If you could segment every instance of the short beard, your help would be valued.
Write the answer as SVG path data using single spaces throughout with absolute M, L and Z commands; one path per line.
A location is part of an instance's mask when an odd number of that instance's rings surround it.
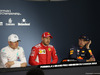
M 42 43 L 46 46 L 50 45 L 49 44 L 45 44 L 43 41 Z

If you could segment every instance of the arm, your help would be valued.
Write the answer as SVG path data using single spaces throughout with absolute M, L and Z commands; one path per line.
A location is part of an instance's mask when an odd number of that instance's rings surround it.
M 91 40 L 87 42 L 89 43 L 86 44 L 86 48 L 88 51 L 88 55 L 87 56 L 91 59 L 87 60 L 87 62 L 92 61 L 96 61 L 94 56 L 90 48 Z
M 89 49 L 88 51 L 87 49 L 86 58 L 82 59 L 76 59 L 80 62 L 88 62 L 95 61 L 94 55 L 93 55 L 91 50 Z
M 57 56 L 55 48 L 53 47 L 52 55 L 53 61 L 52 60 L 51 64 L 57 64 L 58 60 L 58 56 Z
M 22 51 L 19 57 L 21 61 L 21 67 L 26 67 L 27 65 L 26 59 L 23 48 L 22 47 Z
M 7 54 L 5 50 L 1 50 L 1 60 L 3 64 L 4 69 L 5 68 L 16 67 L 20 67 L 20 63 L 15 64 L 15 62 L 13 61 L 8 61 Z
M 27 64 L 24 52 L 23 48 L 21 46 L 19 55 L 20 61 L 14 61 L 11 63 L 15 63 L 10 67 L 26 67 L 27 65 Z
M 21 64 L 20 63 L 21 67 L 26 67 L 27 65 L 26 59 L 23 48 L 22 49 L 22 50 L 19 57 L 21 61 L 20 60 Z
M 5 53 L 2 49 L 0 54 L 1 56 L 1 60 L 4 68 L 10 68 L 10 65 L 5 64 L 8 62 L 6 51 Z
M 38 51 L 36 47 L 33 47 L 31 51 L 31 53 L 29 59 L 29 64 L 32 65 L 39 65 L 39 63 L 35 61 L 36 58 L 38 54 Z
M 88 51 L 88 55 L 87 55 L 89 59 L 88 58 L 87 62 L 94 61 L 96 61 L 91 49 L 86 50 Z
M 74 58 L 77 59 L 77 57 L 76 52 L 74 48 L 70 48 L 70 58 Z

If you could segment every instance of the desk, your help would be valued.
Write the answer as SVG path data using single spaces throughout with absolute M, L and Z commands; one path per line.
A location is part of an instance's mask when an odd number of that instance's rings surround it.
M 45 74 L 46 75 L 93 75 L 89 73 L 99 73 L 100 75 L 100 65 L 98 62 L 97 65 L 95 61 L 93 65 L 93 63 L 90 64 L 89 62 L 86 66 L 86 63 L 84 66 L 84 63 L 71 63 L 67 64 L 69 63 L 65 64 L 62 64 L 48 65 L 32 66 L 28 66 L 24 68 L 16 68 L 4 69 L 0 69 L 0 75 L 26 75 L 26 74 L 28 71 L 29 70 L 32 68 L 39 68 L 40 66 L 41 70 L 42 68 Z M 77 65 L 78 64 L 80 65 Z

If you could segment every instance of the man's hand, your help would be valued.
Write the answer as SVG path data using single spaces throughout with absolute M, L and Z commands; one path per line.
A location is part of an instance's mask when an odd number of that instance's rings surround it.
M 91 40 L 87 43 L 86 48 L 89 49 L 90 48 L 89 45 L 90 47 L 91 41 Z
M 87 59 L 86 62 L 96 61 L 95 58 L 91 57 L 88 61 Z
M 21 67 L 26 67 L 27 65 L 27 63 L 23 63 L 22 62 Z
M 6 63 L 5 66 L 8 68 L 12 67 L 10 65 Z
M 10 61 L 5 64 L 7 68 L 10 68 L 14 63 L 14 61 Z
M 95 58 L 92 57 L 88 60 L 92 61 L 96 61 Z

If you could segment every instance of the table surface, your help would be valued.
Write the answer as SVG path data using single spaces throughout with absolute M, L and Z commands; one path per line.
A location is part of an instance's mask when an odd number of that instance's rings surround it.
M 81 64 L 85 64 L 87 63 L 74 63 L 59 64 L 47 65 L 33 66 L 28 66 L 24 68 L 8 68 L 10 69 L 4 68 L 0 69 L 0 75 L 26 75 L 27 72 L 32 68 L 39 68 L 43 69 L 43 70 L 45 74 L 46 75 L 56 75 L 54 74 L 61 75 L 87 75 L 100 74 L 100 63 L 98 62 L 97 64 L 93 64 L 89 65 L 91 63 L 88 63 L 87 64 L 88 65 L 83 65 Z M 97 62 L 92 62 L 95 63 Z M 80 65 L 77 65 L 78 64 Z

